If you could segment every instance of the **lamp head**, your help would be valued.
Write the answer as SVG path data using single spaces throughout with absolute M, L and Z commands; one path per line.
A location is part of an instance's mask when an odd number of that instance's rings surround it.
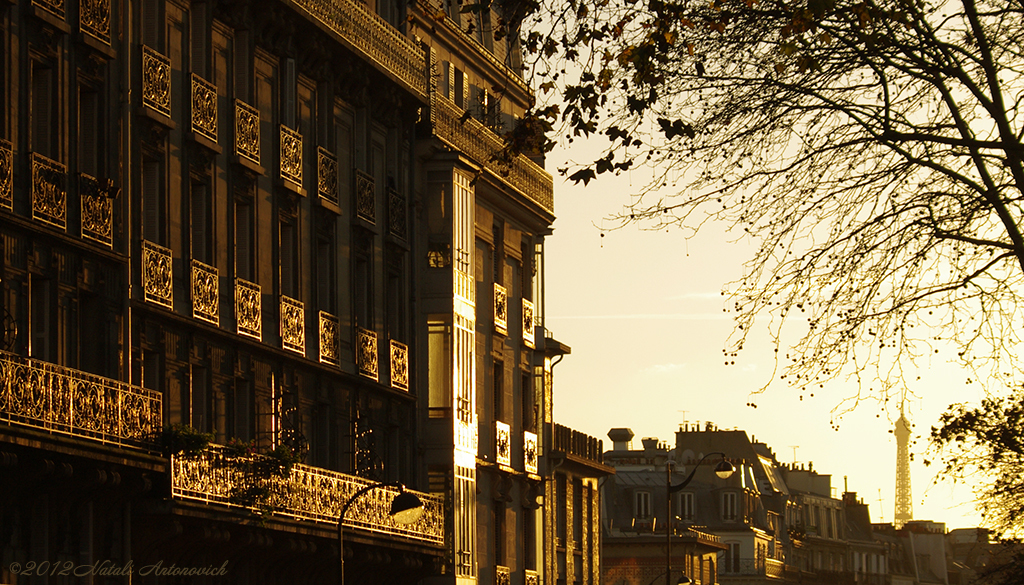
M 400 492 L 392 501 L 390 515 L 397 524 L 410 524 L 415 522 L 421 518 L 424 512 L 423 505 L 421 501 L 415 494 L 405 491 L 404 486 L 400 486 Z
M 683 574 L 677 582 L 677 585 L 689 585 L 694 583 L 694 581 L 684 574 Z
M 729 462 L 724 459 L 718 463 L 715 468 L 715 472 L 718 477 L 722 479 L 727 479 L 732 476 L 735 470 L 734 466 Z

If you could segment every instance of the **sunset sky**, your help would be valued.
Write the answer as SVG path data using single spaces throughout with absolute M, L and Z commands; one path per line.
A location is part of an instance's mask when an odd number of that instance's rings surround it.
M 842 399 L 856 394 L 856 387 L 841 381 L 826 385 L 824 391 L 800 400 L 796 392 L 776 381 L 761 395 L 752 395 L 771 379 L 775 350 L 761 330 L 729 366 L 722 352 L 732 325 L 722 287 L 740 275 L 743 261 L 752 255 L 754 245 L 724 232 L 724 226 L 711 225 L 688 241 L 680 230 L 642 231 L 633 225 L 601 236 L 602 219 L 622 208 L 631 193 L 645 183 L 642 170 L 616 180 L 598 180 L 585 187 L 564 182 L 554 169 L 565 164 L 567 153 L 558 151 L 549 156 L 547 167 L 555 176 L 556 223 L 554 235 L 546 239 L 546 327 L 573 352 L 554 368 L 556 421 L 604 440 L 608 450 L 607 431 L 615 426 L 632 428 L 637 448 L 641 437 L 653 436 L 674 443 L 674 433 L 682 422 L 711 421 L 721 429 L 740 428 L 772 448 L 781 462 L 812 462 L 816 471 L 831 475 L 835 496 L 841 496 L 846 475 L 848 487 L 869 504 L 872 522 L 893 521 L 896 453 L 896 441 L 890 430 L 900 413 L 867 400 L 837 420 L 832 412 Z M 949 529 L 980 525 L 969 487 L 933 484 L 936 465 L 925 467 L 928 431 L 949 403 L 980 400 L 974 386 L 965 384 L 968 375 L 950 361 L 955 351 L 942 351 L 917 373 L 921 379 L 908 390 L 916 395 L 906 413 L 914 427 L 912 478 L 914 519 L 944 521 Z M 840 424 L 837 432 L 829 423 L 835 419 Z

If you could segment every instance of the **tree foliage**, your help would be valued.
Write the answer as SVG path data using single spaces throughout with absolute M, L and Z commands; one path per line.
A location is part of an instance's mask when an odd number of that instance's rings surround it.
M 609 0 L 596 2 L 551 0 L 536 13 L 544 19 L 524 41 L 549 119 L 552 103 L 560 103 L 561 134 L 570 140 L 603 141 L 600 154 L 588 163 L 561 170 L 573 181 L 586 183 L 599 176 L 648 167 L 653 180 L 626 204 L 616 221 L 656 229 L 674 226 L 693 231 L 709 221 L 724 222 L 756 248 L 742 279 L 732 287 L 738 332 L 726 352 L 739 351 L 758 317 L 776 339 L 796 337 L 795 345 L 779 347 L 779 376 L 803 391 L 812 391 L 833 377 L 851 375 L 864 382 L 860 396 L 884 400 L 907 389 L 903 367 L 929 359 L 941 347 L 952 346 L 983 383 L 1001 387 L 1020 373 L 1014 357 L 1019 338 L 1024 246 L 1020 225 L 1024 162 L 1022 124 L 1024 8 L 1005 0 L 953 0 L 935 3 L 915 0 Z
M 984 399 L 979 407 L 969 407 L 963 404 L 954 404 L 940 417 L 939 424 L 931 429 L 931 438 L 934 445 L 944 453 L 941 473 L 959 480 L 971 480 L 978 495 L 979 508 L 988 522 L 998 529 L 1009 532 L 1020 531 L 1024 526 L 1021 519 L 1024 515 L 1024 393 L 1016 393 L 1011 396 L 1001 398 L 993 397 Z

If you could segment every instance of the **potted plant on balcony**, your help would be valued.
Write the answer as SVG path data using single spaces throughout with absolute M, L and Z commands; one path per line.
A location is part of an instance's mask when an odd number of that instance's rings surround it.
M 231 439 L 223 450 L 224 457 L 220 461 L 220 465 L 228 467 L 232 472 L 232 482 L 230 490 L 230 501 L 235 504 L 247 508 L 259 510 L 262 515 L 271 511 L 273 507 L 269 501 L 276 485 L 280 484 L 282 480 L 288 478 L 294 465 L 300 461 L 300 457 L 288 446 L 280 444 L 273 448 L 262 452 L 257 448 L 254 440 L 249 442 Z
M 164 428 L 156 439 L 166 457 L 175 456 L 190 459 L 194 459 L 200 456 L 209 446 L 214 437 L 213 433 L 205 433 L 185 424 L 178 423 Z

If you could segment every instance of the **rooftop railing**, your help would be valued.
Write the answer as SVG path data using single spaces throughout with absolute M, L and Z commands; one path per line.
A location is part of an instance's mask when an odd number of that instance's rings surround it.
M 157 433 L 162 427 L 162 396 L 157 392 L 31 358 L 27 358 L 0 351 L 0 422 L 37 428 L 47 432 L 83 438 L 103 443 L 146 450 L 156 450 L 155 439 Z
M 602 441 L 586 434 L 555 423 L 553 435 L 553 450 L 560 451 L 599 463 L 603 463 L 603 452 Z

